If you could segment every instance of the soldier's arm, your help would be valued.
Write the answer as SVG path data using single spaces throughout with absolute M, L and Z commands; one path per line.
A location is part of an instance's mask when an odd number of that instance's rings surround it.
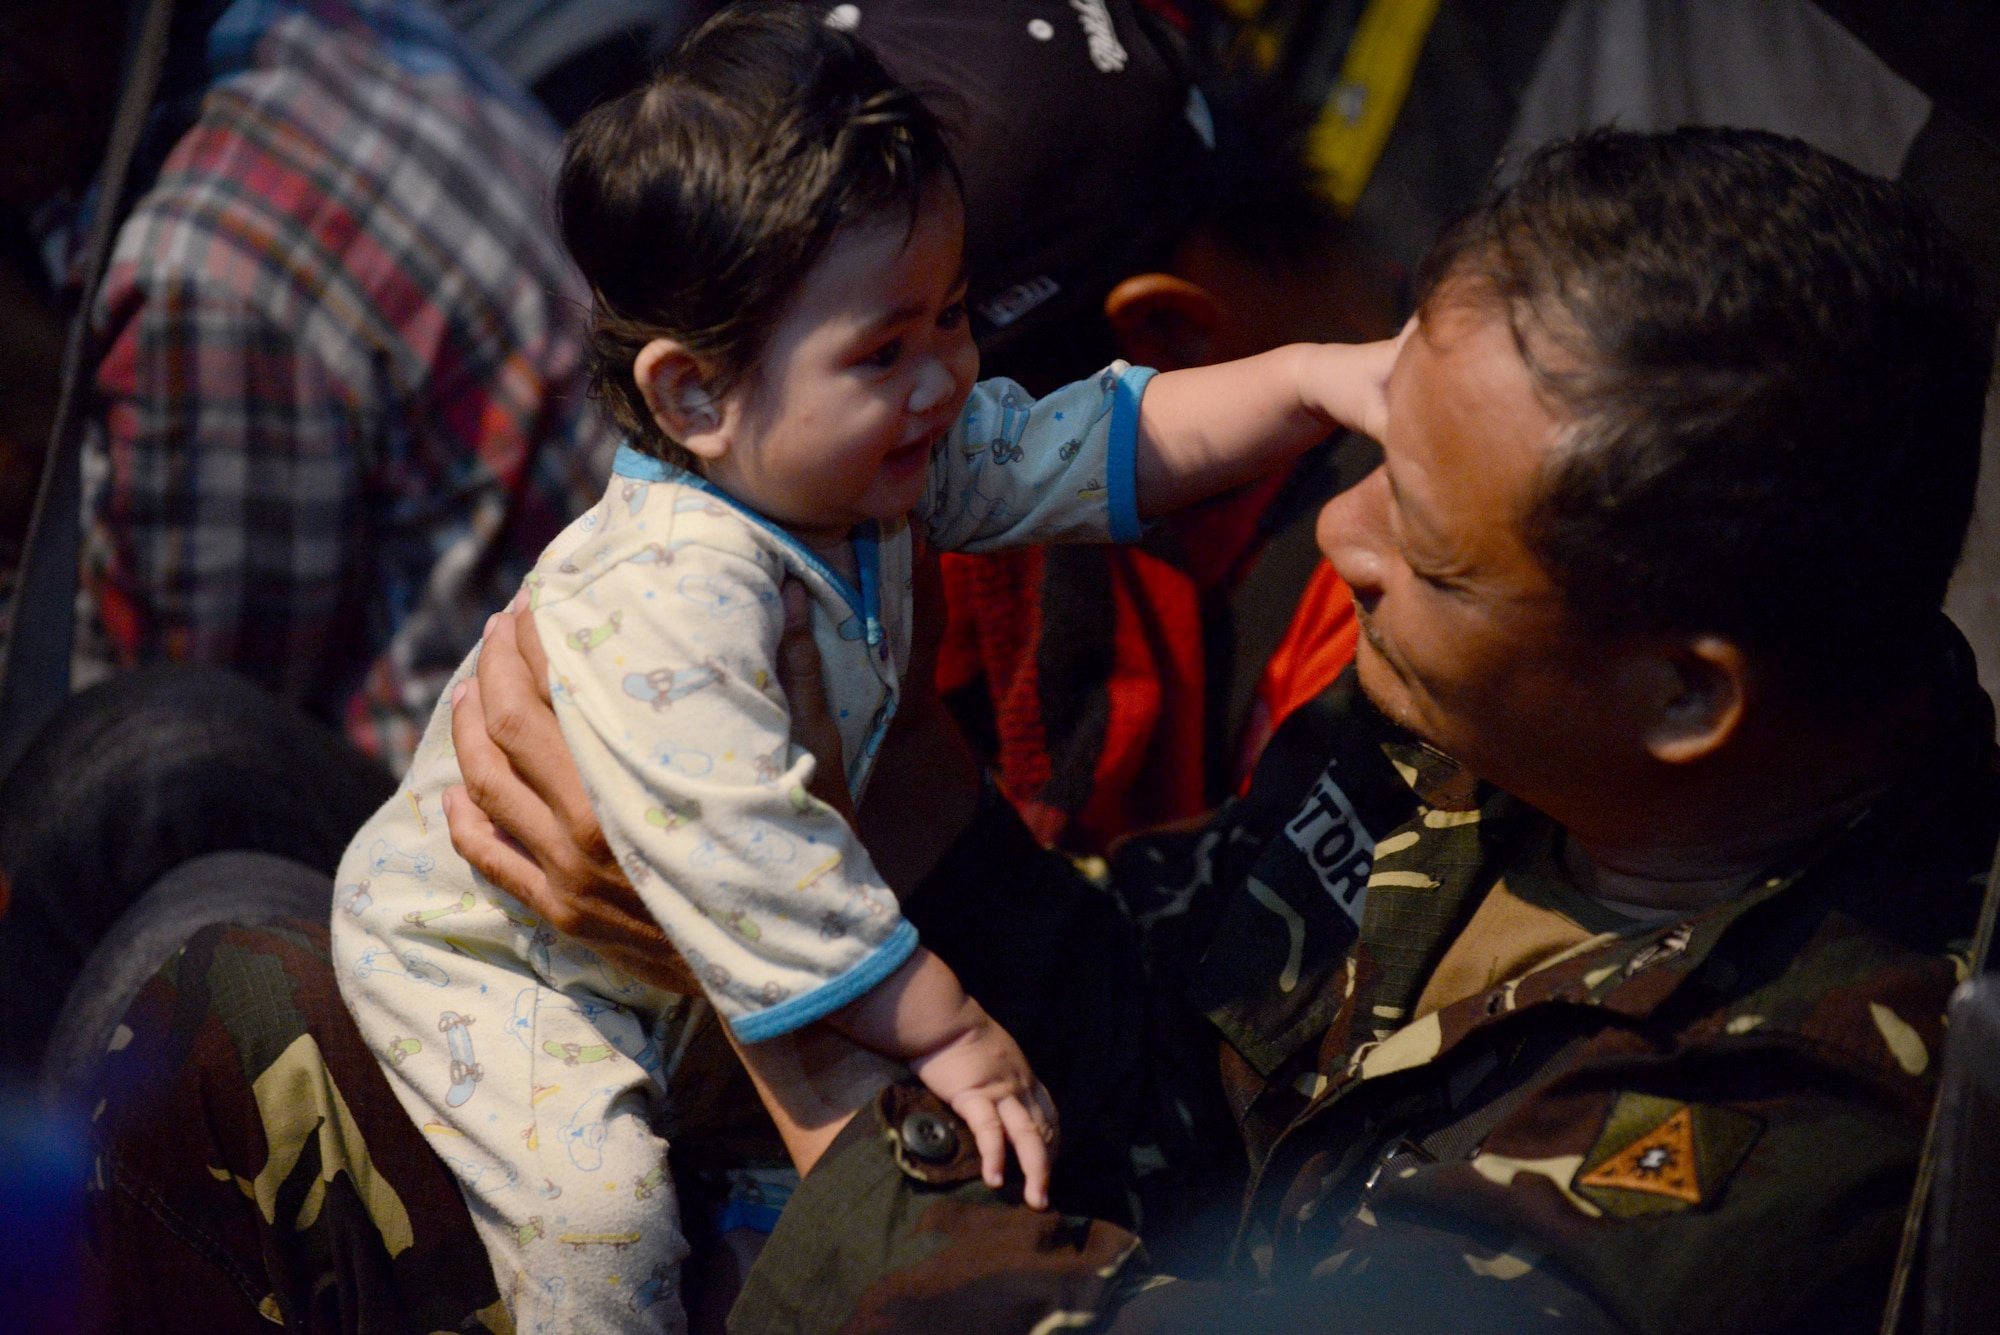
M 1468 1266 L 1463 1256 L 1476 1245 L 1447 1231 L 1392 1230 L 1370 1248 L 1368 1265 L 1330 1253 L 1311 1280 L 1286 1287 L 1177 1280 L 1153 1267 L 1139 1237 L 1105 1221 L 1031 1210 L 980 1183 L 971 1137 L 943 1106 L 919 1088 L 905 1084 L 884 1089 L 827 1145 L 789 1205 L 749 1277 L 730 1319 L 731 1335 L 861 1328 L 883 1332 L 955 1331 L 967 1335 L 1019 1335 L 1038 1330 L 1086 1328 L 1120 1334 L 1205 1332 L 1368 1335 L 1439 1329 L 1463 1332 L 1607 1332 L 1622 1329 L 1554 1273 L 1536 1268 L 1500 1283 Z

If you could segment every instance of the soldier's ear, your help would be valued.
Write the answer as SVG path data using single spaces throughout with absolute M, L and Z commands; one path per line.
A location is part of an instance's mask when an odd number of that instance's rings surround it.
M 691 351 L 674 339 L 656 338 L 644 346 L 634 360 L 633 377 L 652 417 L 664 434 L 700 459 L 712 461 L 727 453 L 728 443 L 723 406 L 709 389 L 709 373 Z
M 1716 753 L 1736 735 L 1742 723 L 1750 688 L 1750 669 L 1746 656 L 1735 643 L 1717 636 L 1704 635 L 1662 643 L 1656 652 L 1641 657 L 1645 678 L 1641 688 L 1648 717 L 1644 732 L 1645 747 L 1654 758 L 1668 764 L 1688 764 Z

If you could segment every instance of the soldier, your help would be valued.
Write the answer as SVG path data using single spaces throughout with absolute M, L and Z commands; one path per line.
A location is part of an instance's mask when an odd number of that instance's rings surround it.
M 1420 317 L 1389 385 L 1384 467 L 1323 512 L 1320 543 L 1355 593 L 1364 631 L 1356 668 L 1279 731 L 1246 793 L 1195 830 L 1132 840 L 1111 861 L 1106 898 L 1036 850 L 1001 802 L 976 795 L 948 740 L 919 728 L 882 767 L 862 822 L 924 935 L 1019 1037 L 1073 1126 L 1122 1140 L 1143 1219 L 1039 1215 L 980 1183 L 967 1131 L 920 1091 L 817 1036 L 742 1052 L 804 1178 L 733 1312 L 732 1330 L 1541 1330 L 1739 1331 L 1873 1329 L 1924 1131 L 1947 995 L 1963 972 L 2000 811 L 1990 713 L 1963 642 L 1937 613 L 1970 509 L 1994 328 L 1933 221 L 1902 192 L 1796 142 L 1745 131 L 1687 129 L 1663 136 L 1604 132 L 1552 146 L 1442 240 L 1422 270 Z M 534 641 L 500 618 L 454 734 L 474 799 L 451 808 L 455 843 L 478 867 L 563 927 L 645 962 L 653 947 L 603 858 L 533 691 Z M 811 733 L 813 673 L 794 668 L 787 688 Z M 1016 914 L 1053 928 L 1034 939 L 1003 927 Z

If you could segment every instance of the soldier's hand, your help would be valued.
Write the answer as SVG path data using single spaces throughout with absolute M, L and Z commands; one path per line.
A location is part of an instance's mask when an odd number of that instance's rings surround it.
M 543 917 L 558 930 L 585 943 L 634 976 L 674 992 L 693 994 L 699 987 L 613 857 L 564 740 L 546 689 L 547 665 L 529 610 L 502 613 L 488 621 L 476 677 L 455 690 L 451 729 L 464 784 L 445 793 L 445 813 L 453 845 L 481 875 Z

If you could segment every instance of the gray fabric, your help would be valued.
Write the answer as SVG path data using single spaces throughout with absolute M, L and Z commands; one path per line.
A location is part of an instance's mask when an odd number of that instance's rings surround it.
M 1930 99 L 1893 71 L 1832 18 L 1803 0 L 1570 0 L 1524 99 L 1508 153 L 1510 162 L 1549 140 L 1608 123 L 1639 131 L 1669 130 L 1683 124 L 1731 125 L 1762 129 L 1800 138 L 1873 174 L 1894 177 L 1931 111 Z
M 324 920 L 331 912 L 332 878 L 290 859 L 259 852 L 221 852 L 194 858 L 164 876 L 112 926 L 85 963 L 61 1011 L 42 1061 L 43 1091 L 63 1101 L 77 1096 L 123 1015 L 143 985 L 201 929 L 214 924 L 260 925 L 283 918 Z
M 676 32 L 685 24 L 688 0 L 438 0 L 437 8 L 472 44 L 497 62 L 523 85 L 530 87 L 569 58 L 622 32 L 640 30 Z
M 1938 1177 L 1931 1205 L 1925 1330 L 1940 1335 L 1966 1335 L 1989 1328 L 2000 1301 L 2000 1272 L 1991 1263 L 1992 1243 L 2000 1224 L 2000 1119 L 2000 977 L 1987 976 L 1965 983 L 1953 999 L 1940 1100 Z
M 1945 609 L 1974 649 L 1981 684 L 1996 701 L 2000 701 L 2000 373 L 1987 399 L 1980 474 L 1972 522 L 1960 563 L 1946 597 Z

